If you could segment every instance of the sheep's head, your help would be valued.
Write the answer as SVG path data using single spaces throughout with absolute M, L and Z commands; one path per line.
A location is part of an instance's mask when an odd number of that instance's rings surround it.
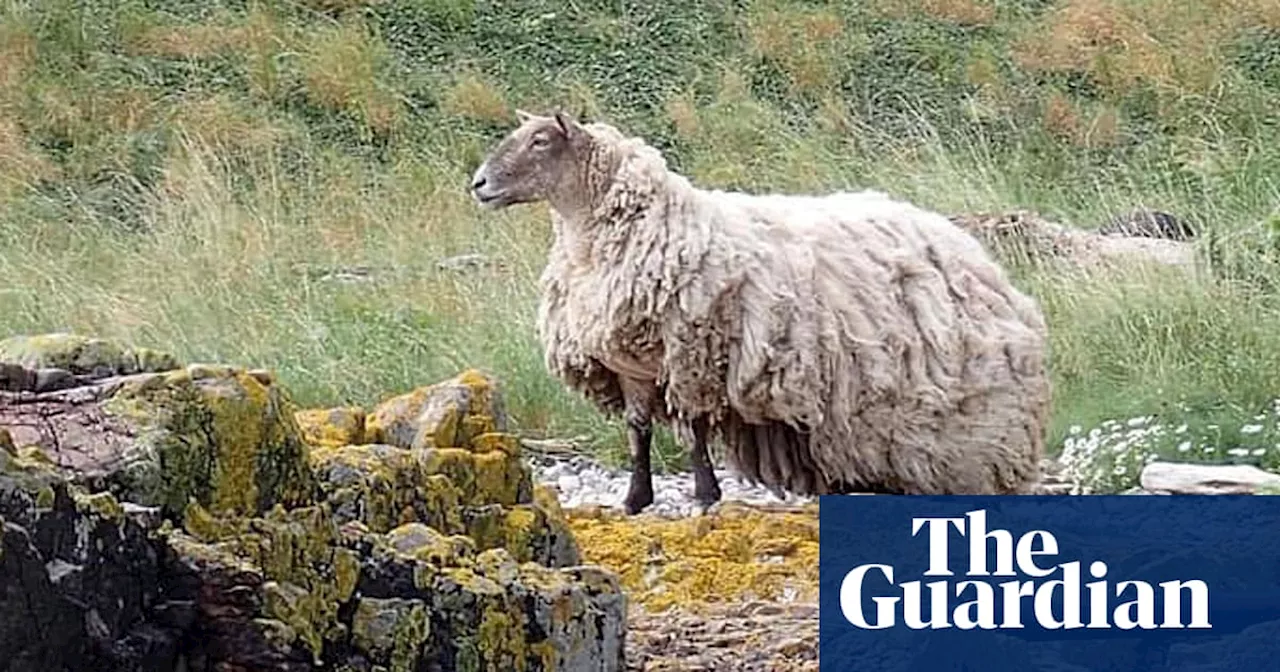
M 549 116 L 540 116 L 517 110 L 516 114 L 520 124 L 495 147 L 473 176 L 470 187 L 473 196 L 483 207 L 496 209 L 515 204 L 554 200 L 556 194 L 576 179 L 580 162 L 590 143 L 586 130 L 563 111 Z

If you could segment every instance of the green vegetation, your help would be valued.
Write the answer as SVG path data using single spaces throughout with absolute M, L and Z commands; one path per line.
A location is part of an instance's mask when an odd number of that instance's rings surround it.
M 543 207 L 493 214 L 481 212 L 465 194 L 466 179 L 489 146 L 514 123 L 512 108 L 544 110 L 557 105 L 644 136 L 667 153 L 673 166 L 705 185 L 763 191 L 878 187 L 949 213 L 1027 208 L 1088 229 L 1141 204 L 1177 213 L 1205 231 L 1218 268 L 1212 280 L 1174 283 L 1144 275 L 1087 282 L 1022 274 L 1019 281 L 1042 300 L 1052 321 L 1056 444 L 1072 426 L 1194 408 L 1200 425 L 1258 414 L 1280 391 L 1280 248 L 1273 241 L 1280 196 L 1280 6 L 1269 0 L 873 0 L 859 2 L 690 0 L 685 3 L 415 0 L 297 0 L 290 3 L 174 0 L 0 0 L 0 335 L 73 330 L 172 351 L 182 359 L 273 367 L 301 404 L 317 406 L 364 404 L 477 366 L 500 374 L 521 431 L 592 438 L 596 451 L 619 458 L 624 435 L 545 374 L 533 327 L 537 280 L 550 233 Z M 499 262 L 470 272 L 437 268 L 440 259 L 473 252 Z M 366 281 L 340 282 L 323 271 L 367 266 Z

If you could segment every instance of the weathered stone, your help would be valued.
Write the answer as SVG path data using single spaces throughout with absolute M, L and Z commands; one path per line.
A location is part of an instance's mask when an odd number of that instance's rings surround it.
M 162 374 L 148 373 L 115 377 L 50 392 L 23 394 L 0 392 L 0 426 L 6 427 L 17 444 L 42 446 L 52 461 L 81 483 L 95 488 L 101 486 L 136 504 L 162 506 L 169 515 L 180 515 L 191 498 L 214 511 L 250 514 L 266 511 L 276 504 L 302 505 L 315 499 L 315 483 L 306 460 L 306 448 L 293 417 L 293 407 L 282 387 L 267 387 L 239 369 L 194 365 Z
M 185 668 L 191 672 L 342 670 L 491 670 L 600 672 L 621 670 L 626 601 L 614 575 L 599 569 L 579 567 L 579 550 L 553 492 L 533 487 L 516 438 L 500 430 L 506 426 L 491 380 L 464 373 L 465 404 L 427 405 L 446 413 L 413 418 L 415 436 L 431 427 L 431 441 L 409 448 L 383 444 L 342 445 L 359 438 L 358 422 L 325 421 L 340 431 L 304 434 L 287 395 L 266 372 L 198 363 L 163 373 L 126 373 L 128 366 L 104 365 L 126 349 L 96 342 L 50 358 L 64 375 L 37 358 L 9 365 L 6 390 L 0 393 L 0 654 L 12 670 L 110 669 L 137 672 Z
M 0 341 L 0 362 L 19 365 L 31 370 L 48 369 L 64 370 L 72 375 L 99 378 L 148 372 L 168 371 L 180 367 L 178 360 L 170 354 L 149 349 L 129 347 L 113 341 L 67 333 L 54 333 L 41 335 L 11 337 Z
M 468 370 L 453 379 L 418 389 L 383 402 L 366 418 L 366 441 L 389 444 L 405 448 L 446 448 L 467 446 L 474 437 L 487 432 L 506 432 L 508 423 L 500 389 L 493 378 L 475 370 Z
M 414 450 L 381 444 L 315 448 L 310 457 L 325 497 L 340 523 L 358 521 L 374 532 L 384 532 L 409 523 L 422 523 L 447 535 L 465 534 L 473 539 L 481 551 L 502 546 L 518 559 L 561 568 L 580 563 L 579 549 L 554 496 L 545 491 L 535 499 L 529 470 L 519 457 L 519 444 L 512 435 L 489 433 L 474 438 L 472 447 Z
M 951 216 L 953 222 L 973 235 L 998 257 L 1007 262 L 1028 263 L 1039 266 L 1048 265 L 1075 271 L 1095 271 L 1126 267 L 1141 263 L 1191 272 L 1195 270 L 1195 249 L 1186 241 L 1142 236 L 1118 235 L 1116 231 L 1109 235 L 1066 226 L 1049 221 L 1032 212 L 1015 211 L 1001 214 L 981 213 Z
M 1145 466 L 1140 476 L 1140 482 L 1143 489 L 1150 492 L 1166 492 L 1176 494 L 1254 494 L 1263 488 L 1280 486 L 1280 475 L 1264 471 L 1251 465 L 1221 465 L 1165 462 L 1157 461 Z
M 1140 208 L 1126 213 L 1114 216 L 1098 229 L 1098 233 L 1104 235 L 1161 238 L 1171 240 L 1184 241 L 1196 238 L 1196 232 L 1192 227 L 1172 214 L 1160 211 Z
M 403 523 L 421 522 L 447 533 L 461 533 L 463 528 L 460 510 L 463 495 L 447 476 L 428 474 L 419 456 L 410 450 L 382 444 L 365 445 L 315 448 L 311 453 L 311 462 L 327 501 L 331 504 L 338 519 L 343 522 L 359 520 L 375 532 L 385 532 Z
M 679 607 L 654 613 L 638 608 L 632 615 L 627 638 L 627 670 L 631 672 L 719 672 L 724 669 L 739 672 L 818 672 L 818 605 L 814 603 L 781 604 L 774 602 L 745 601 L 705 605 L 695 611 Z
M 180 632 L 155 626 L 151 617 L 161 589 L 159 562 L 147 534 L 149 530 L 129 516 L 110 493 L 84 494 L 36 462 L 15 460 L 0 473 L 0 602 L 0 657 L 10 670 L 52 670 L 105 669 L 131 671 L 171 670 L 176 663 Z
M 366 598 L 383 599 L 394 597 L 423 600 L 430 607 L 431 623 L 427 657 L 442 669 L 468 671 L 494 669 L 561 670 L 622 670 L 626 599 L 613 574 L 590 567 L 552 569 L 533 563 L 518 564 L 503 548 L 475 554 L 466 537 L 446 537 L 419 525 L 408 525 L 380 538 L 366 538 L 358 592 Z
M 328 409 L 312 409 L 296 412 L 295 416 L 304 439 L 313 446 L 329 447 L 365 444 L 365 415 L 362 409 L 355 407 L 340 407 Z
M 422 662 L 430 636 L 430 618 L 427 603 L 422 599 L 379 598 L 361 598 L 357 604 L 352 627 L 352 643 L 355 648 L 366 654 L 371 663 L 395 670 L 416 670 Z

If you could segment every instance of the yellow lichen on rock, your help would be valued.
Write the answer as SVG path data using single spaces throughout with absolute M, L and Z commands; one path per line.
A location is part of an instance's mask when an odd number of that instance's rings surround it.
M 398 553 L 406 557 L 429 562 L 439 567 L 450 567 L 465 564 L 476 555 L 476 541 L 470 537 L 461 535 L 446 535 L 431 527 L 420 523 L 408 523 L 392 530 L 386 534 L 386 542 Z
M 288 627 L 319 662 L 325 642 L 340 637 L 339 607 L 354 595 L 359 575 L 359 562 L 354 552 L 338 544 L 337 528 L 325 506 L 310 506 L 287 509 L 277 505 L 264 516 L 251 518 L 210 516 L 211 520 L 203 520 L 197 533 L 208 537 L 201 542 L 224 553 L 230 553 L 261 574 L 265 613 Z M 189 510 L 188 521 L 199 520 L 203 515 L 194 504 Z
M 629 517 L 600 509 L 568 511 L 569 524 L 577 538 L 585 562 L 615 570 L 632 599 L 651 610 L 661 610 L 674 605 L 753 599 L 815 599 L 818 583 L 818 520 L 816 506 L 802 511 L 775 512 L 725 502 L 715 514 L 684 519 L 666 519 L 645 515 Z
M 69 333 L 50 333 L 48 334 L 15 336 L 0 340 L 0 361 L 18 364 L 31 369 L 53 368 L 62 369 L 78 375 L 89 375 L 101 377 L 163 371 L 179 368 L 178 360 L 170 354 L 149 349 L 129 347 L 113 341 Z
M 296 412 L 295 417 L 304 438 L 310 445 L 327 447 L 365 444 L 365 413 L 360 407 L 338 407 L 326 409 L 309 409 Z
M 446 476 L 433 476 L 424 466 L 420 456 L 406 449 L 380 444 L 355 446 L 319 447 L 310 450 L 311 467 L 320 477 L 320 486 L 340 519 L 359 520 L 376 532 L 385 532 L 400 524 L 417 521 L 423 522 L 449 533 L 460 532 L 463 528 L 459 511 L 461 496 L 459 489 Z
M 389 444 L 405 448 L 454 448 L 468 446 L 474 437 L 485 433 L 506 431 L 507 421 L 495 380 L 476 370 L 467 370 L 452 379 L 416 389 L 389 399 L 378 405 L 366 418 L 366 441 Z
M 314 477 L 307 462 L 307 448 L 294 417 L 294 407 L 283 388 L 264 385 L 259 378 L 237 368 L 206 365 L 195 365 L 160 375 L 145 375 L 128 379 L 102 407 L 108 414 L 128 421 L 137 428 L 137 440 L 125 457 L 129 467 L 122 476 L 123 486 L 134 502 L 164 507 L 170 515 L 181 516 L 192 497 L 215 514 L 256 515 L 277 504 L 300 505 L 311 503 L 316 493 Z

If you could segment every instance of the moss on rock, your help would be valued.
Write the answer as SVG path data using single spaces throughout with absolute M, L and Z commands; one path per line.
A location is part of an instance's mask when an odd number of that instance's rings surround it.
M 353 597 L 359 574 L 359 562 L 355 552 L 340 545 L 338 528 L 325 506 L 307 506 L 287 510 L 279 505 L 261 517 L 242 518 L 234 517 L 220 518 L 204 511 L 194 502 L 186 520 L 209 520 L 192 533 L 209 549 L 217 549 L 223 563 L 237 564 L 263 578 L 260 585 L 265 617 L 285 624 L 320 663 L 325 642 L 342 640 L 346 629 L 339 617 L 339 607 Z M 178 550 L 189 555 L 195 547 L 184 534 L 174 538 L 185 545 Z M 237 560 L 233 563 L 225 556 L 229 554 Z
M 428 607 L 424 600 L 395 598 L 362 598 L 358 600 L 352 624 L 352 640 L 356 648 L 368 654 L 375 663 L 385 665 L 390 672 L 410 672 L 418 668 L 431 634 Z
M 196 365 L 164 374 L 129 378 L 103 406 L 108 413 L 126 419 L 139 430 L 134 444 L 127 452 L 121 478 L 123 491 L 131 501 L 163 507 L 170 515 L 180 516 L 191 498 L 218 514 L 229 513 L 251 515 L 266 511 L 276 505 L 297 506 L 312 503 L 318 491 L 307 460 L 307 447 L 295 420 L 293 404 L 281 386 L 265 386 L 258 378 L 236 368 Z
M 449 534 L 463 531 L 460 509 L 462 498 L 461 492 L 447 476 L 430 474 L 426 470 L 419 455 L 406 449 L 380 444 L 316 448 L 311 453 L 311 462 L 325 497 L 341 521 L 359 520 L 375 532 L 385 532 L 396 526 L 410 522 L 422 522 Z
M 11 528 L 55 519 L 68 525 L 67 544 L 129 531 L 137 567 L 145 567 L 166 596 L 153 615 L 130 602 L 130 614 L 158 622 L 111 623 L 123 638 L 128 627 L 163 633 L 169 655 L 204 660 L 211 669 L 425 669 L 619 672 L 626 604 L 617 582 L 588 579 L 578 567 L 580 553 L 553 492 L 534 487 L 517 438 L 508 432 L 497 383 L 474 370 L 385 403 L 367 419 L 355 408 L 299 412 L 269 372 L 208 363 L 170 369 L 171 360 L 96 339 L 56 335 L 4 341 L 6 354 L 30 366 L 67 367 L 62 386 L 0 397 L 0 409 L 22 429 L 34 418 L 57 417 L 36 432 L 0 434 L 0 503 L 7 553 Z M 53 563 L 49 571 L 70 577 L 94 577 L 93 569 Z M 118 552 L 110 546 L 70 549 L 90 559 Z
M 30 369 L 62 369 L 77 375 L 103 377 L 172 370 L 181 366 L 172 354 L 144 348 L 129 347 L 113 341 L 68 333 L 52 333 L 42 335 L 16 336 L 0 340 L 0 361 L 20 365 Z

